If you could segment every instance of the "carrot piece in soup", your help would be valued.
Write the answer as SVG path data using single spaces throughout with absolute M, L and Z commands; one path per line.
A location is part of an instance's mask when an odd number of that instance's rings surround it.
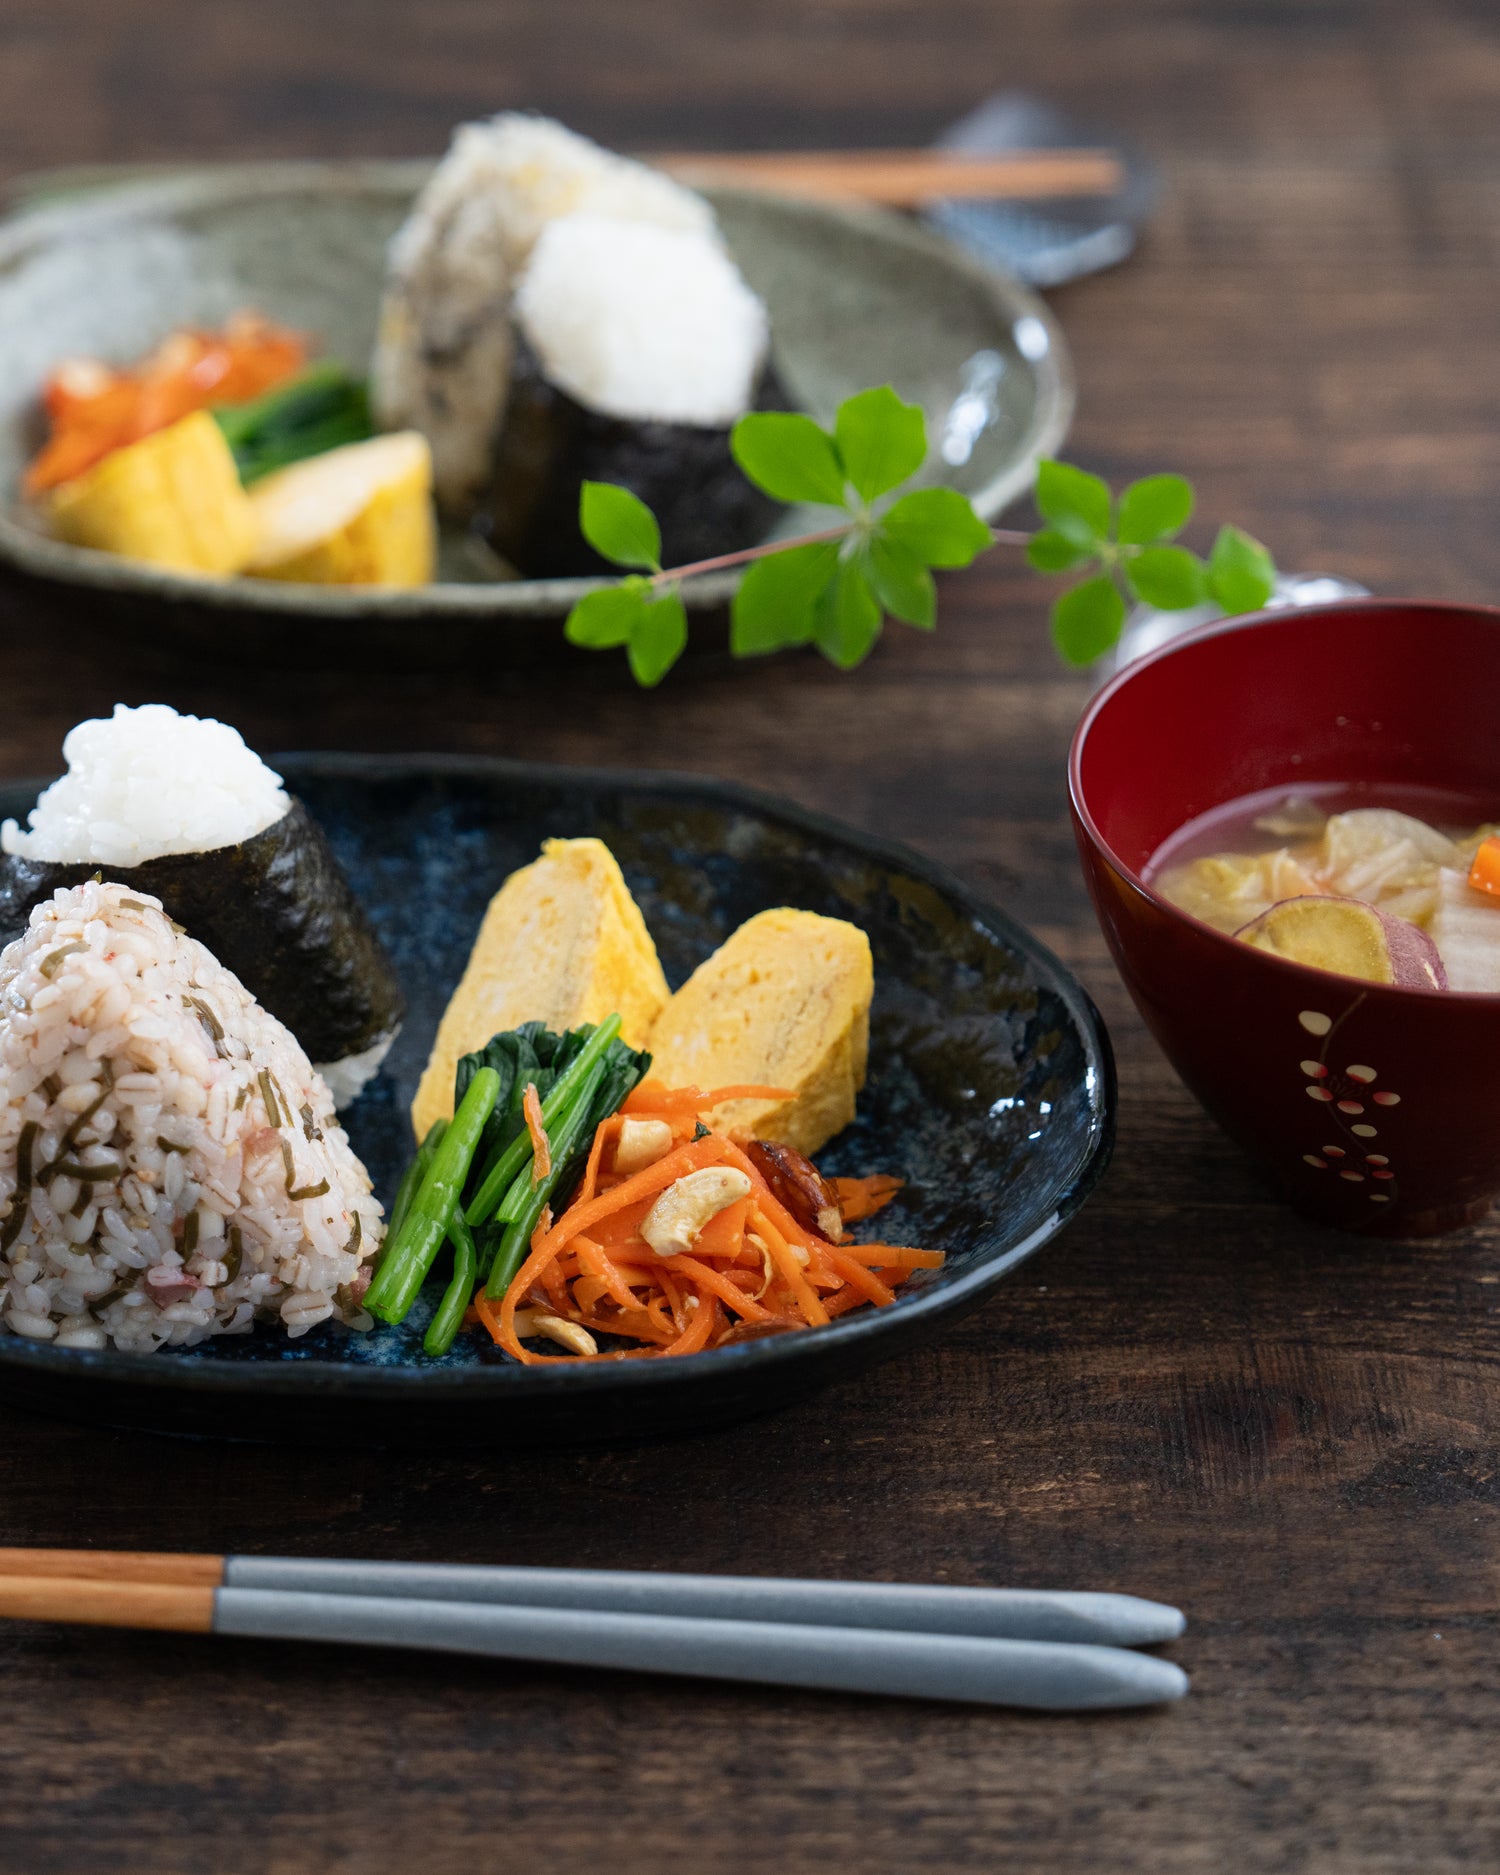
M 1481 841 L 1476 852 L 1468 877 L 1468 884 L 1475 889 L 1500 898 L 1500 836 L 1491 835 Z

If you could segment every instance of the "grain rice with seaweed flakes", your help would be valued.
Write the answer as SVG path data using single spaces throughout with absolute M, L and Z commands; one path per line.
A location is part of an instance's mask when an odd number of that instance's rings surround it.
M 56 894 L 31 913 L 28 931 L 0 954 L 0 1316 L 5 1329 L 62 1346 L 147 1351 L 250 1330 L 256 1320 L 279 1321 L 293 1337 L 332 1317 L 359 1328 L 372 1326 L 359 1304 L 381 1233 L 381 1207 L 335 1116 L 329 1091 L 297 1042 L 202 945 L 173 927 L 156 900 L 97 880 Z

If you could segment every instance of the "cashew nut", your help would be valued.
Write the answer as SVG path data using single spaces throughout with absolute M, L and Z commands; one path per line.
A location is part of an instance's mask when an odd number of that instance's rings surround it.
M 599 1351 L 594 1336 L 580 1325 L 540 1309 L 517 1309 L 514 1318 L 516 1336 L 520 1339 L 546 1338 L 578 1355 L 594 1355 Z
M 621 1175 L 633 1174 L 653 1164 L 670 1150 L 673 1136 L 670 1125 L 664 1120 L 626 1117 L 622 1123 L 614 1157 L 614 1170 Z
M 750 1194 L 752 1182 L 747 1174 L 735 1167 L 711 1166 L 683 1175 L 660 1194 L 640 1227 L 641 1235 L 659 1256 L 665 1258 L 687 1251 L 710 1220 L 732 1204 Z

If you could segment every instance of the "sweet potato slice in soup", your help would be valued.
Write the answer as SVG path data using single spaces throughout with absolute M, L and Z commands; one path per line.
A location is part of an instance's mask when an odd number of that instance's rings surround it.
M 1446 989 L 1448 984 L 1441 957 L 1431 938 L 1417 926 L 1357 900 L 1311 895 L 1281 901 L 1235 933 L 1241 941 L 1288 960 L 1365 981 L 1410 988 Z

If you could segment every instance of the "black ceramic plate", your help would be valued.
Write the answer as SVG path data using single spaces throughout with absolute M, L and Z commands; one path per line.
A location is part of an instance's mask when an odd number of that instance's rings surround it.
M 274 1329 L 157 1355 L 65 1350 L 0 1336 L 0 1395 L 17 1405 L 127 1425 L 221 1437 L 420 1443 L 428 1440 L 531 1443 L 650 1435 L 701 1427 L 766 1410 L 894 1353 L 978 1304 L 1003 1277 L 1059 1230 L 1084 1201 L 1107 1161 L 1113 1138 L 1114 1074 L 1106 1031 L 1082 988 L 1037 940 L 919 855 L 746 790 L 693 778 L 444 759 L 311 755 L 275 763 L 324 826 L 398 965 L 410 1012 L 385 1070 L 345 1117 L 353 1141 L 388 1203 L 412 1145 L 406 1111 L 432 1037 L 491 893 L 550 836 L 601 836 L 619 859 L 674 986 L 748 915 L 784 903 L 853 920 L 869 933 L 876 965 L 869 1076 L 857 1121 L 818 1157 L 829 1172 L 894 1171 L 910 1183 L 881 1220 L 882 1237 L 947 1250 L 944 1268 L 912 1277 L 891 1309 L 860 1311 L 830 1326 L 672 1361 L 526 1368 L 507 1362 L 477 1333 L 436 1362 L 420 1353 L 428 1300 L 400 1327 L 358 1336 L 330 1325 L 292 1343 Z M 22 816 L 36 799 L 35 783 L 0 787 L 0 814 Z

